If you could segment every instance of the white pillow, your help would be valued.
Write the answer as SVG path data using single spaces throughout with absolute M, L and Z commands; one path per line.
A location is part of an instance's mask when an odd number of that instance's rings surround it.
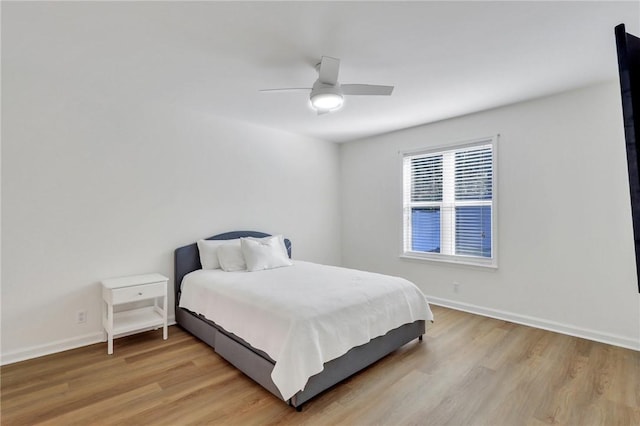
M 218 260 L 221 268 L 226 272 L 241 271 L 246 270 L 246 265 L 241 246 L 233 244 L 220 245 L 217 250 Z
M 199 252 L 200 261 L 203 269 L 220 269 L 220 265 L 217 251 L 220 246 L 225 245 L 235 245 L 240 246 L 240 239 L 226 240 L 206 240 L 202 239 L 196 242 Z
M 252 272 L 255 271 L 270 269 L 293 265 L 288 256 L 282 235 L 267 237 L 258 239 L 256 238 L 241 238 L 241 247 L 248 271 Z
M 244 237 L 240 239 L 247 239 L 256 241 L 269 243 L 273 244 L 272 241 L 274 239 L 278 240 L 280 247 L 282 251 L 283 255 L 289 258 L 287 249 L 285 244 L 283 235 L 272 235 L 274 236 L 260 237 L 261 238 L 253 237 Z

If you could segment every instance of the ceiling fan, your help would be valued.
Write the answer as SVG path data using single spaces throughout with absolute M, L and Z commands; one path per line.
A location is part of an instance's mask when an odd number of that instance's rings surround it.
M 259 91 L 264 92 L 270 92 L 300 90 L 310 90 L 310 99 L 311 105 L 319 114 L 323 114 L 337 110 L 343 105 L 344 99 L 344 95 L 371 95 L 388 96 L 392 94 L 394 86 L 390 86 L 363 84 L 342 84 L 338 83 L 338 78 L 340 59 L 322 55 L 321 62 L 316 65 L 319 77 L 311 88 L 298 88 L 264 89 Z

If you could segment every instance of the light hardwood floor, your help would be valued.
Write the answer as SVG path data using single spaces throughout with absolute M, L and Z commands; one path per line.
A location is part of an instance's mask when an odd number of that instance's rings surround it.
M 64 425 L 76 424 L 171 425 L 194 424 L 327 424 L 364 425 L 372 424 L 477 425 L 640 425 L 640 353 L 607 345 L 434 306 L 436 323 L 430 326 L 423 342 L 414 341 L 363 371 L 307 403 L 300 414 L 240 373 L 206 346 L 176 326 L 170 327 L 169 340 L 163 342 L 160 330 L 115 340 L 115 355 L 106 355 L 106 343 L 95 345 L 1 367 L 1 422 L 3 426 L 41 424 Z

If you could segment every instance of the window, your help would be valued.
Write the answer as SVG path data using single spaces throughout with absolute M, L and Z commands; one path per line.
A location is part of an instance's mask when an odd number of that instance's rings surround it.
M 495 164 L 497 137 L 492 137 L 444 148 L 407 153 L 403 156 L 404 244 L 403 256 L 496 267 L 496 210 Z

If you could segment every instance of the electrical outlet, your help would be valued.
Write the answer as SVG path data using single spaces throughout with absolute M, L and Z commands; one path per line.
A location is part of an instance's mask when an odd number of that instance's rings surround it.
M 460 285 L 461 284 L 456 281 L 454 281 L 452 285 L 453 285 L 453 292 L 455 293 L 459 293 Z
M 85 310 L 80 310 L 82 311 L 77 311 L 76 316 L 76 320 L 77 324 L 82 324 L 86 323 L 87 319 L 87 311 Z

